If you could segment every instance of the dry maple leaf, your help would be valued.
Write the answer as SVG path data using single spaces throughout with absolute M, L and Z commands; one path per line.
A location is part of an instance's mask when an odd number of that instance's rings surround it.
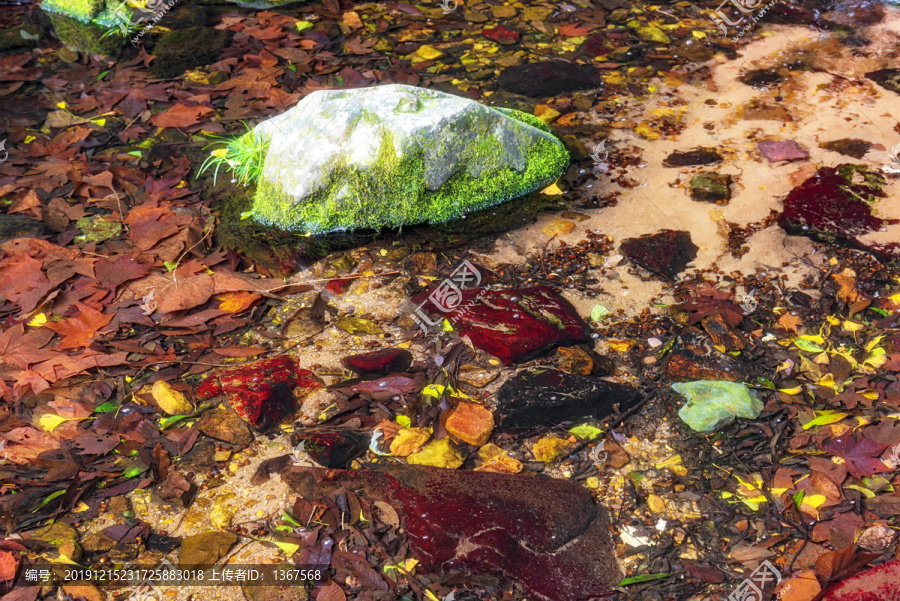
M 56 323 L 47 323 L 45 327 L 64 337 L 53 349 L 58 350 L 87 347 L 93 340 L 99 330 L 106 326 L 111 321 L 113 316 L 104 314 L 81 303 L 75 304 L 79 310 L 78 315 Z

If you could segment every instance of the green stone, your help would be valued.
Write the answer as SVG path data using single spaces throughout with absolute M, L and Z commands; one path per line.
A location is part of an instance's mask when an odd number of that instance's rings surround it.
M 690 180 L 691 194 L 692 199 L 699 201 L 713 202 L 721 204 L 727 204 L 731 197 L 730 185 L 732 181 L 732 175 L 713 173 L 703 173 L 695 176 Z

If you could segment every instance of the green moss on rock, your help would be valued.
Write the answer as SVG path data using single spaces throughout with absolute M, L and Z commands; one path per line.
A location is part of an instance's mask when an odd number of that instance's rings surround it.
M 508 109 L 493 110 L 472 101 L 421 88 L 394 85 L 351 91 L 316 92 L 290 111 L 261 124 L 234 143 L 222 159 L 240 173 L 246 162 L 237 149 L 257 147 L 266 150 L 250 216 L 259 224 L 305 234 L 319 234 L 343 230 L 374 229 L 449 222 L 542 188 L 556 180 L 567 168 L 569 157 L 564 147 L 544 123 L 531 115 Z

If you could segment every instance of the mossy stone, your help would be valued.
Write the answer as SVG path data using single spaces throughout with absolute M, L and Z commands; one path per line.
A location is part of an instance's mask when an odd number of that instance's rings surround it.
M 43 34 L 43 29 L 36 25 L 21 25 L 11 28 L 0 30 L 0 51 L 15 48 L 35 46 Z
M 489 108 L 474 101 L 431 90 L 402 85 L 390 85 L 358 90 L 324 91 L 312 93 L 290 111 L 262 123 L 230 146 L 225 159 L 238 161 L 240 149 L 264 156 L 250 217 L 260 224 L 303 234 L 317 234 L 448 222 L 543 188 L 557 179 L 568 167 L 569 157 L 563 145 L 538 118 L 515 110 Z
M 102 55 L 111 55 L 116 53 L 124 46 L 125 38 L 119 34 L 115 34 L 103 37 L 108 30 L 106 26 L 94 21 L 83 21 L 65 14 L 47 11 L 58 38 L 63 44 L 88 53 Z

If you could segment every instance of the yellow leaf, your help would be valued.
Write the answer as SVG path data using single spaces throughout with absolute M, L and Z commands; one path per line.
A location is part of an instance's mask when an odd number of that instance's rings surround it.
M 833 388 L 835 387 L 835 382 L 832 374 L 828 373 L 823 376 L 817 383 L 818 385 Z
M 28 144 L 36 140 L 36 137 L 32 135 L 28 135 L 24 140 L 24 143 Z
M 56 104 L 57 107 L 61 109 L 65 109 L 66 107 L 66 103 L 64 102 L 60 102 Z
M 878 400 L 879 396 L 878 392 L 872 389 L 867 389 L 859 393 L 864 397 L 869 400 Z
M 151 393 L 158 407 L 168 415 L 178 415 L 189 414 L 193 412 L 193 408 L 182 393 L 172 388 L 167 382 L 162 381 L 158 381 L 152 385 Z
M 830 325 L 835 326 L 840 325 L 840 319 L 834 316 L 828 316 L 827 315 L 826 320 Z
M 700 31 L 694 30 L 692 33 L 693 36 L 698 39 L 702 39 L 706 37 L 707 37 L 705 33 Z
M 414 465 L 424 465 L 444 468 L 455 469 L 461 466 L 464 462 L 464 457 L 452 444 L 449 437 L 448 437 L 428 443 L 422 450 L 407 457 L 407 463 Z
M 804 496 L 802 503 L 814 508 L 818 508 L 827 501 L 827 496 L 820 494 L 813 494 Z
M 425 589 L 425 593 L 427 598 L 431 601 L 441 601 L 441 599 L 435 595 L 431 590 Z
M 96 124 L 101 127 L 105 125 L 105 119 L 99 118 L 101 119 L 96 119 L 89 121 L 92 123 Z
M 682 461 L 681 455 L 677 454 L 655 465 L 657 469 L 671 468 L 675 466 L 681 465 Z
M 863 324 L 859 324 L 855 322 L 849 321 L 851 320 L 847 320 L 843 322 L 842 330 L 849 332 L 855 332 L 863 330 L 865 327 Z
M 549 186 L 541 191 L 541 194 L 552 196 L 562 195 L 562 190 L 558 187 L 556 182 L 555 182 Z
M 778 391 L 782 392 L 789 395 L 796 395 L 801 393 L 802 392 L 802 388 L 801 386 L 797 386 L 795 387 L 782 389 L 778 389 Z
M 661 513 L 665 511 L 666 507 L 665 501 L 657 495 L 651 494 L 647 497 L 648 508 L 654 513 Z
M 813 419 L 803 425 L 803 429 L 807 430 L 813 427 L 833 424 L 839 422 L 848 416 L 848 414 L 826 410 L 827 411 L 816 411 L 817 416 Z
M 298 551 L 300 547 L 298 544 L 291 543 L 285 542 L 271 541 L 280 549 L 288 555 L 292 555 Z
M 569 234 L 575 227 L 575 223 L 571 221 L 559 219 L 555 219 L 549 224 L 542 228 L 542 232 L 549 236 Z
M 40 327 L 47 323 L 47 317 L 45 313 L 40 313 L 33 317 L 27 324 L 28 326 L 35 327 Z
M 48 432 L 51 432 L 63 423 L 67 421 L 67 419 L 52 413 L 43 414 L 39 419 L 39 423 L 42 429 Z

